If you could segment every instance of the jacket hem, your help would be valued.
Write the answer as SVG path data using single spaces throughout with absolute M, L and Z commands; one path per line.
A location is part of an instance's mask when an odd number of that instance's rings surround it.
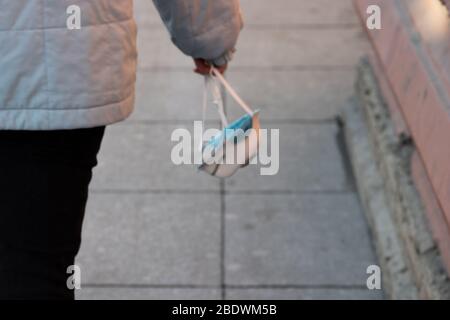
M 122 121 L 129 117 L 134 108 L 135 95 L 133 94 L 127 98 L 119 102 L 91 108 L 69 109 L 32 109 L 10 110 L 0 108 L 0 130 L 14 130 L 37 131 L 65 130 L 89 128 L 108 125 Z

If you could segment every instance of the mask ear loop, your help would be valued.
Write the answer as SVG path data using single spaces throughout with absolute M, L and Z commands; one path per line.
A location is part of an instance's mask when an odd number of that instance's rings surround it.
M 221 119 L 222 125 L 223 129 L 224 128 L 228 127 L 228 121 L 225 113 L 223 100 L 219 82 L 220 82 L 227 91 L 234 99 L 242 109 L 251 116 L 255 115 L 250 107 L 241 99 L 237 93 L 229 84 L 219 71 L 212 65 L 210 69 L 210 74 L 204 77 L 204 90 L 203 99 L 202 122 L 204 126 L 206 119 L 206 110 L 208 102 L 208 87 L 211 87 L 212 94 L 214 103 L 217 107 L 217 110 Z M 203 138 L 201 139 L 199 148 L 201 152 L 203 149 Z M 202 137 L 203 137 L 203 132 L 202 133 Z
M 208 80 L 211 87 L 211 91 L 213 96 L 213 101 L 216 106 L 217 106 L 217 110 L 221 119 L 223 129 L 224 127 L 225 129 L 228 125 L 228 121 L 225 112 L 222 94 L 220 85 L 216 78 L 213 75 L 213 67 L 211 67 L 210 75 L 208 76 Z
M 225 114 L 224 105 L 221 92 L 219 84 L 213 75 L 209 75 L 204 77 L 204 87 L 203 98 L 202 115 L 202 119 L 203 129 L 206 122 L 206 111 L 208 103 L 208 91 L 211 90 L 212 95 L 214 104 L 217 106 L 217 110 L 221 119 L 222 127 L 225 128 L 228 126 L 228 122 L 227 118 Z M 199 150 L 202 151 L 203 149 L 203 138 L 204 130 L 202 130 L 202 138 L 200 142 Z
M 204 127 L 206 119 L 206 110 L 208 102 L 208 79 L 206 75 L 204 78 L 204 88 L 203 97 L 202 116 L 202 127 L 201 138 L 199 144 L 199 151 L 202 152 L 203 150 L 203 145 Z
M 251 116 L 255 115 L 254 114 L 254 113 L 250 107 L 243 101 L 237 93 L 231 86 L 217 69 L 213 67 L 211 67 L 211 74 L 215 76 L 214 78 L 219 80 L 228 92 L 243 110 Z

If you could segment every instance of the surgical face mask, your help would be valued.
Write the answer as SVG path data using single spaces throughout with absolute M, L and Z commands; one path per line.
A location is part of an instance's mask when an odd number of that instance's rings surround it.
M 253 111 L 238 95 L 221 74 L 216 69 L 212 68 L 212 75 L 205 77 L 205 90 L 203 108 L 203 123 L 205 120 L 205 113 L 208 102 L 208 90 L 212 94 L 214 103 L 216 106 L 222 122 L 222 130 L 217 134 L 201 146 L 203 163 L 199 167 L 199 169 L 213 176 L 222 178 L 229 177 L 236 173 L 238 169 L 247 166 L 250 162 L 258 153 L 260 136 L 260 130 L 259 111 Z M 220 83 L 224 87 L 229 94 L 235 99 L 237 103 L 247 114 L 229 124 L 224 111 L 222 96 L 220 88 Z

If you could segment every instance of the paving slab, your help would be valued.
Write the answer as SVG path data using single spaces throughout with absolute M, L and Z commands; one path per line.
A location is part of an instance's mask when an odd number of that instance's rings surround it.
M 94 177 L 91 189 L 96 190 L 122 190 L 127 191 L 158 190 L 219 190 L 219 180 L 198 171 L 194 165 L 175 165 L 171 160 L 171 150 L 177 143 L 171 141 L 172 131 L 178 128 L 185 128 L 193 133 L 193 123 L 167 125 L 169 124 L 142 124 L 130 123 L 111 126 L 107 128 L 105 138 L 99 158 L 99 164 L 95 171 Z
M 265 119 L 297 120 L 311 120 L 332 119 L 345 104 L 353 87 L 354 79 L 354 71 L 349 69 L 335 70 L 267 70 L 263 69 L 243 70 L 231 66 L 227 76 L 230 83 L 247 103 L 255 109 L 261 109 L 261 117 Z M 239 116 L 243 112 L 230 97 L 227 101 L 227 111 L 231 118 Z
M 243 191 L 294 191 L 298 192 L 325 191 L 337 191 L 348 190 L 352 184 L 346 171 L 337 142 L 338 129 L 335 123 L 309 124 L 266 124 L 262 116 L 261 121 L 262 128 L 273 129 L 279 129 L 279 143 L 280 147 L 279 170 L 276 175 L 261 175 L 261 165 L 251 165 L 242 169 L 234 176 L 226 180 L 226 189 L 234 192 Z M 276 167 L 274 158 L 273 163 L 274 171 Z
M 368 229 L 355 194 L 351 194 L 271 195 L 226 195 L 226 284 L 231 285 L 308 285 L 365 286 L 367 278 L 366 270 L 369 265 L 376 264 L 376 260 L 373 254 Z
M 241 0 L 241 5 L 246 24 L 251 25 L 255 24 L 257 25 L 261 24 L 277 26 L 282 25 L 302 25 L 306 24 L 323 25 L 333 25 L 338 26 L 343 24 L 358 23 L 356 15 L 352 5 L 351 0 L 316 0 L 312 1 L 292 0 L 272 1 L 274 0 Z
M 149 120 L 154 121 L 186 120 L 193 121 L 202 119 L 202 109 L 204 85 L 204 79 L 190 70 L 187 71 L 183 70 L 159 71 L 155 70 L 141 70 L 138 74 L 136 104 L 136 110 L 129 119 L 132 120 L 144 121 Z M 207 109 L 207 119 L 218 121 L 218 116 L 216 111 L 211 107 Z
M 274 66 L 290 68 L 289 67 L 306 65 L 310 67 L 317 66 L 354 66 L 355 63 L 368 47 L 364 32 L 358 27 L 347 29 L 296 29 L 287 31 L 283 29 L 248 28 L 243 30 L 239 40 L 238 49 L 233 65 L 237 67 L 257 67 L 261 68 Z
M 218 285 L 220 281 L 220 198 L 218 194 L 202 195 L 158 194 L 94 194 L 89 199 L 85 222 L 82 248 L 77 262 L 82 269 L 82 284 L 108 284 L 195 285 Z
M 185 55 L 178 49 L 175 47 L 170 39 L 169 33 L 164 28 L 151 26 L 149 27 L 140 27 L 137 42 L 139 54 L 138 69 L 159 68 L 188 68 L 191 70 L 194 68 L 192 58 Z
M 196 289 L 174 288 L 123 288 L 83 288 L 75 293 L 78 300 L 218 300 L 221 296 L 220 290 L 216 289 Z
M 156 27 L 163 28 L 164 26 L 159 14 L 154 5 L 152 0 L 134 0 L 134 15 L 137 23 L 139 27 Z
M 346 289 L 333 288 L 331 289 L 231 289 L 227 290 L 226 298 L 230 300 L 379 300 L 383 298 L 382 292 L 378 290 L 358 289 Z
M 311 120 L 332 119 L 346 102 L 353 86 L 354 78 L 354 70 L 293 70 L 289 71 L 279 70 L 272 71 L 258 70 L 245 71 L 231 67 L 226 76 L 232 85 L 250 105 L 261 110 L 263 119 L 300 120 Z M 176 70 L 168 71 L 144 70 L 139 72 L 137 86 L 136 109 L 130 119 L 139 121 L 198 120 L 202 118 L 202 104 L 204 85 L 203 78 L 190 71 Z M 228 104 L 227 108 L 230 119 L 240 116 L 242 111 L 231 98 L 227 98 Z M 219 118 L 215 108 L 210 105 L 207 110 L 207 120 L 218 120 Z M 301 88 L 302 94 L 298 95 Z

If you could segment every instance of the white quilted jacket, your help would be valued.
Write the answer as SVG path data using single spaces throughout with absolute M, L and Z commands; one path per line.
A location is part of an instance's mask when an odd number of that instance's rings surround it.
M 0 0 L 0 130 L 48 130 L 85 128 L 111 124 L 125 119 L 133 111 L 137 59 L 136 40 L 137 29 L 133 16 L 133 0 Z M 207 59 L 219 63 L 225 62 L 235 45 L 242 23 L 239 12 L 239 0 L 154 0 L 175 44 L 186 54 Z M 70 30 L 67 26 L 68 15 L 67 8 L 72 5 L 80 7 L 81 29 Z

